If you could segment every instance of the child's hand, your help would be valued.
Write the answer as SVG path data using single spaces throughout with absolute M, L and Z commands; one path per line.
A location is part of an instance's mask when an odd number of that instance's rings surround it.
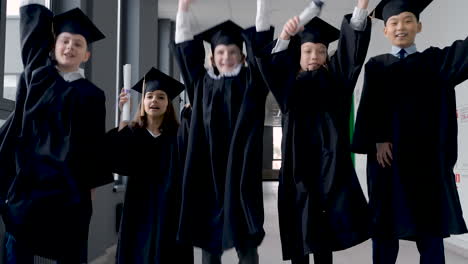
M 383 142 L 385 143 L 377 143 L 376 146 L 377 150 L 376 157 L 379 164 L 382 168 L 391 167 L 391 163 L 393 158 L 392 155 L 392 143 L 388 142 Z
M 357 7 L 361 9 L 367 9 L 369 1 L 370 0 L 358 0 L 358 2 Z
M 123 87 L 119 96 L 119 110 L 122 111 L 123 107 L 123 105 L 127 102 L 128 102 L 129 99 L 127 94 L 124 90 Z
M 129 121 L 121 121 L 119 124 L 119 126 L 118 131 L 122 130 L 124 128 L 129 125 Z
M 179 0 L 179 6 L 178 4 L 179 11 L 182 11 L 187 12 L 191 4 L 194 0 Z
M 284 26 L 279 38 L 284 40 L 288 40 L 293 36 L 297 34 L 298 32 L 303 30 L 304 29 L 303 25 L 302 27 L 299 27 L 299 18 L 298 16 L 294 16 L 294 17 L 288 20 Z
M 94 201 L 95 199 L 96 193 L 96 189 L 94 188 L 90 190 L 91 201 Z

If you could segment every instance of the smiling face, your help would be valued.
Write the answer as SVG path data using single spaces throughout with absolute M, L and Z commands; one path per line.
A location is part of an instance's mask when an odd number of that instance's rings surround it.
M 402 48 L 406 48 L 414 44 L 417 33 L 421 32 L 422 24 L 418 20 L 414 14 L 410 12 L 403 12 L 398 15 L 393 16 L 389 18 L 386 23 L 384 28 L 384 32 L 385 36 L 389 39 L 392 45 Z
M 237 65 L 242 64 L 245 58 L 243 54 L 238 46 L 234 44 L 224 45 L 225 44 L 220 44 L 215 47 L 214 54 L 212 58 L 212 62 L 216 67 L 220 73 L 226 73 L 231 72 L 235 69 Z
M 154 90 L 156 91 L 146 93 L 144 99 L 144 109 L 146 114 L 150 118 L 154 118 L 161 117 L 166 113 L 168 104 L 168 98 L 167 93 L 161 90 Z
M 320 43 L 305 42 L 301 46 L 301 52 L 300 65 L 302 71 L 309 71 L 316 70 L 326 63 L 327 58 L 328 54 L 327 52 L 327 48 L 324 44 Z
M 66 32 L 62 32 L 62 33 L 58 35 L 55 44 L 54 54 L 58 65 L 59 69 L 64 72 L 69 72 L 78 70 L 80 64 L 87 61 L 90 57 L 90 53 L 87 49 L 87 41 L 82 35 L 78 34 L 74 34 Z

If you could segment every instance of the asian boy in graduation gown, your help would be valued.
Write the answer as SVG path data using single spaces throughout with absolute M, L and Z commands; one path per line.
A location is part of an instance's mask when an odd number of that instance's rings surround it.
M 442 49 L 433 47 L 417 53 L 414 41 L 416 34 L 422 30 L 419 15 L 432 0 L 419 1 L 385 0 L 378 5 L 375 11 L 376 18 L 383 19 L 385 24 L 384 32 L 392 44 L 392 52 L 374 57 L 366 64 L 364 86 L 358 111 L 353 146 L 355 152 L 367 154 L 368 189 L 372 216 L 374 263 L 395 263 L 398 252 L 398 239 L 416 240 L 421 256 L 421 263 L 444 263 L 444 252 L 442 239 L 453 234 L 461 234 L 467 232 L 457 191 L 453 169 L 457 159 L 457 129 L 455 95 L 455 86 L 468 79 L 468 39 L 455 41 L 452 45 Z
M 165 92 L 169 102 L 163 117 L 163 121 L 159 127 L 160 135 L 155 135 L 148 127 L 150 117 L 143 111 L 141 115 L 128 125 L 124 124 L 120 130 L 116 128 L 108 132 L 107 137 L 109 154 L 112 158 L 111 164 L 114 172 L 129 176 L 126 191 L 116 259 L 116 263 L 122 264 L 126 263 L 153 264 L 175 263 L 186 264 L 193 264 L 193 249 L 191 245 L 183 246 L 176 243 L 176 237 L 180 207 L 181 166 L 177 135 L 179 127 L 171 101 L 184 90 L 184 85 L 153 67 L 132 89 L 142 93 L 142 104 L 147 92 L 161 91 Z M 150 103 L 161 109 L 158 99 Z
M 366 56 L 370 39 L 371 23 L 366 10 L 356 7 L 354 14 L 345 16 L 341 26 L 341 31 L 316 16 L 306 25 L 303 31 L 291 37 L 282 35 L 274 44 L 273 53 L 258 59 L 263 76 L 281 108 L 283 133 L 282 146 L 282 165 L 279 178 L 278 205 L 281 241 L 284 260 L 291 259 L 292 263 L 309 263 L 309 254 L 314 254 L 314 263 L 332 263 L 332 251 L 342 250 L 358 244 L 369 238 L 368 222 L 369 218 L 367 203 L 358 180 L 351 160 L 349 122 L 353 91 Z M 301 55 L 301 49 L 310 49 L 309 42 L 315 45 L 324 44 L 326 63 L 313 68 L 302 64 L 305 54 Z M 337 52 L 328 59 L 327 50 L 330 43 L 339 39 Z M 289 26 L 290 20 L 285 26 L 284 33 Z
M 256 249 L 265 235 L 263 227 L 264 216 L 263 211 L 262 178 L 262 146 L 264 119 L 264 107 L 267 94 L 267 89 L 258 70 L 254 55 L 257 49 L 261 49 L 273 39 L 273 29 L 268 25 L 266 29 L 257 32 L 255 27 L 245 30 L 231 21 L 227 21 L 197 35 L 194 39 L 178 42 L 172 47 L 181 70 L 192 107 L 192 116 L 184 174 L 181 220 L 178 237 L 181 241 L 190 243 L 203 249 L 204 256 L 210 254 L 216 263 L 221 260 L 221 255 L 224 250 L 235 247 L 241 259 L 246 252 L 258 259 Z M 247 67 L 239 63 L 235 70 L 226 74 L 219 72 L 216 68 L 208 70 L 204 68 L 205 54 L 203 40 L 210 42 L 213 53 L 218 45 L 235 45 L 242 51 L 243 41 L 247 51 Z M 179 11 L 177 21 L 178 25 L 183 23 Z
M 33 1 L 21 1 L 25 5 L 20 8 L 20 30 L 22 58 L 24 70 L 20 77 L 14 111 L 1 131 L 0 160 L 1 202 L 4 208 L 2 214 L 10 240 L 9 245 L 14 246 L 18 257 L 29 259 L 18 263 L 32 263 L 32 255 L 37 255 L 70 263 L 86 262 L 88 229 L 92 210 L 90 189 L 112 182 L 112 174 L 106 171 L 102 157 L 103 149 L 102 143 L 105 135 L 105 101 L 104 92 L 82 76 L 79 71 L 61 71 L 71 64 L 79 66 L 76 46 L 67 51 L 56 49 L 55 54 L 61 58 L 59 62 L 48 56 L 54 44 L 52 30 L 60 40 L 55 41 L 55 48 L 67 45 L 60 36 L 65 33 L 83 37 L 83 42 L 69 39 L 69 45 L 88 45 L 105 37 L 84 14 L 81 10 L 76 9 L 54 16 L 50 10 L 40 4 L 26 4 Z

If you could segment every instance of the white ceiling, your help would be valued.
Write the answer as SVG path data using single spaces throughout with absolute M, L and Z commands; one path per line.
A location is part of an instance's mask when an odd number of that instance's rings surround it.
M 195 17 L 193 25 L 195 34 L 225 20 L 230 19 L 244 27 L 253 26 L 255 22 L 256 6 L 256 0 L 195 0 L 192 6 L 192 11 Z M 271 22 L 276 27 L 275 36 L 278 35 L 287 19 L 291 18 L 292 16 L 297 15 L 306 7 L 310 0 L 268 0 L 271 6 Z M 321 18 L 339 28 L 343 15 L 352 13 L 354 7 L 357 3 L 357 0 L 325 0 L 325 5 L 322 11 Z M 178 0 L 158 0 L 159 4 L 158 10 L 159 14 L 159 18 L 169 18 L 174 20 L 177 10 Z M 376 6 L 379 0 L 370 0 L 369 10 Z

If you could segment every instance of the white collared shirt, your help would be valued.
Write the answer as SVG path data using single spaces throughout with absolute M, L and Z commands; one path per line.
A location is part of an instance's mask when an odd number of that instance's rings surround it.
M 190 10 L 185 12 L 180 10 L 177 12 L 176 19 L 175 42 L 177 44 L 194 39 L 194 34 L 192 31 L 190 21 L 190 17 L 192 14 Z M 270 27 L 270 9 L 269 2 L 265 0 L 257 0 L 256 27 L 257 32 L 267 31 Z M 233 71 L 226 73 L 222 73 L 218 75 L 215 74 L 213 68 L 206 69 L 208 74 L 211 78 L 218 80 L 224 77 L 230 77 L 237 76 L 242 68 L 243 64 L 239 64 Z
M 63 78 L 64 80 L 68 82 L 72 82 L 79 79 L 85 78 L 84 75 L 84 70 L 80 68 L 76 71 L 70 72 L 63 72 L 61 71 L 56 67 L 59 73 Z
M 242 68 L 243 64 L 238 64 L 233 71 L 229 72 L 221 73 L 218 75 L 215 74 L 213 68 L 209 68 L 207 71 L 208 75 L 212 78 L 218 80 L 224 77 L 232 77 L 237 76 Z
M 414 44 L 409 47 L 404 49 L 406 53 L 405 54 L 405 58 L 409 55 L 410 55 L 417 52 L 417 49 L 415 44 Z M 398 58 L 400 58 L 399 52 L 403 49 L 401 48 L 396 46 L 392 46 L 391 53 L 393 55 Z
M 160 136 L 161 134 L 162 133 L 156 134 L 155 134 L 152 132 L 147 128 L 146 129 L 153 138 L 156 138 Z

